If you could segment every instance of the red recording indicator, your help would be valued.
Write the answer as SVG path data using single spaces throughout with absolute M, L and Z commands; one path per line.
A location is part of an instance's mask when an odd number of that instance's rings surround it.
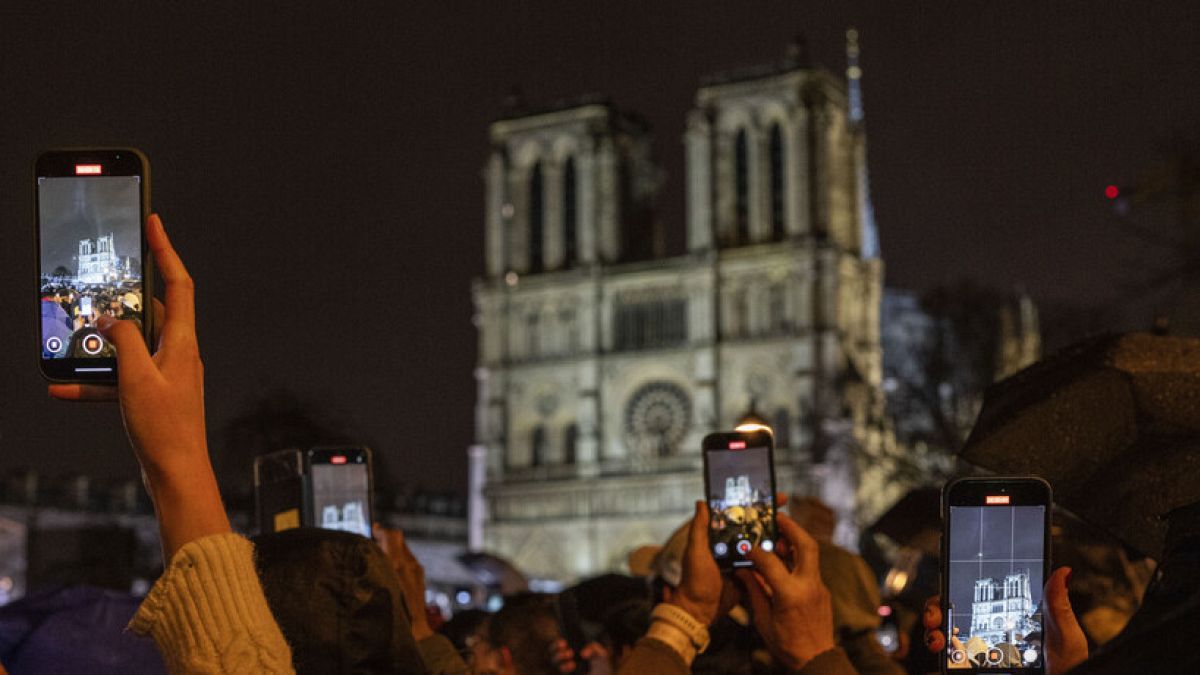
M 330 457 L 330 462 L 333 464 L 339 465 L 347 463 L 347 457 L 344 455 L 335 455 Z
M 75 175 L 98 175 L 102 174 L 102 165 L 96 164 L 80 164 L 75 166 Z
M 987 495 L 984 502 L 988 505 L 1006 505 L 1010 504 L 1010 496 L 1006 495 Z
M 733 450 L 740 450 L 746 448 L 746 441 L 731 441 L 729 444 L 729 448 Z

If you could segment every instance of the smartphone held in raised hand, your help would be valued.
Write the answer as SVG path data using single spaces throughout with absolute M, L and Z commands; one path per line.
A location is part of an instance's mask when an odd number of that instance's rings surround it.
M 1050 570 L 1050 537 L 1051 488 L 1043 479 L 1032 477 L 1014 478 L 965 478 L 950 483 L 943 492 L 942 577 L 942 615 L 947 644 L 941 663 L 943 672 L 964 669 L 989 672 L 1044 674 L 1045 623 L 1043 589 Z
M 706 496 L 709 509 L 709 542 L 714 558 L 723 570 L 753 566 L 747 555 L 756 548 L 769 552 L 773 551 L 778 541 L 776 522 L 776 491 L 773 458 L 773 438 L 769 429 L 760 428 L 710 434 L 702 441 Z
M 143 152 L 130 148 L 52 150 L 41 154 L 35 162 L 35 207 L 39 312 L 39 363 L 42 374 L 51 382 L 109 383 L 117 380 L 116 351 L 96 327 L 101 316 L 136 322 L 149 343 L 153 313 L 150 309 L 152 266 L 142 224 L 150 213 L 149 164 Z

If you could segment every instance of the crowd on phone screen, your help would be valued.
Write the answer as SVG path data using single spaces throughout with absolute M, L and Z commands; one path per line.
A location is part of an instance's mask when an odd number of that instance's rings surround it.
M 81 341 L 87 335 L 97 333 L 96 325 L 101 315 L 120 320 L 132 320 L 140 324 L 142 320 L 142 290 L 140 282 L 116 282 L 107 284 L 53 283 L 43 279 L 40 298 L 41 312 L 41 331 L 44 358 L 63 357 L 81 358 L 87 356 L 81 349 Z M 56 337 L 65 348 L 56 353 L 50 351 L 46 341 Z M 113 352 L 109 351 L 98 356 L 112 356 Z
M 122 373 L 157 367 L 161 378 L 125 377 L 120 382 L 124 420 L 158 514 L 167 566 L 129 624 L 135 632 L 152 636 L 171 672 L 234 673 L 317 673 L 380 672 L 514 674 L 588 673 L 797 673 L 814 674 L 934 672 L 946 650 L 938 602 L 924 602 L 938 587 L 931 582 L 882 603 L 876 574 L 862 557 L 832 544 L 833 513 L 814 499 L 795 500 L 778 513 L 779 543 L 774 552 L 752 551 L 755 569 L 722 574 L 711 555 L 708 540 L 709 513 L 703 501 L 666 543 L 646 555 L 636 575 L 612 575 L 586 580 L 558 594 L 520 593 L 507 597 L 498 612 L 462 611 L 447 620 L 426 608 L 424 572 L 400 532 L 376 528 L 374 540 L 343 532 L 298 529 L 246 539 L 231 531 L 220 504 L 204 440 L 202 373 L 194 331 L 192 283 L 154 216 L 146 231 L 164 278 L 167 313 L 161 358 L 150 361 L 139 332 L 124 330 L 115 319 L 136 318 L 142 308 L 95 289 L 46 287 L 42 304 L 72 328 L 82 294 L 91 294 L 96 313 L 82 320 L 99 328 L 121 353 Z M 1080 628 L 1067 597 L 1068 570 L 1057 570 L 1046 583 L 1044 647 L 1049 672 L 1124 672 L 1150 649 L 1178 650 L 1196 626 L 1200 605 L 1200 507 L 1192 507 L 1172 521 L 1172 543 L 1141 609 L 1128 624 L 1136 639 L 1117 638 L 1089 659 L 1096 642 Z M 1178 658 L 1147 672 L 1196 672 L 1189 659 Z M 59 387 L 51 392 L 65 399 L 103 396 L 102 391 Z M 890 619 L 897 648 L 886 651 L 879 637 L 882 617 Z

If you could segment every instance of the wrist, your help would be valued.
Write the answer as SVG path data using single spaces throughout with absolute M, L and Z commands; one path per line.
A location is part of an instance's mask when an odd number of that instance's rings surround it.
M 677 594 L 663 603 L 672 605 L 684 611 L 697 621 L 706 627 L 710 625 L 715 621 L 717 610 L 716 606 L 712 606 L 702 603 L 695 602 L 681 595 Z
M 819 656 L 836 648 L 836 644 L 831 640 L 829 643 L 815 646 L 793 648 L 781 647 L 776 656 L 785 667 L 792 671 L 799 671 L 806 667 L 809 663 Z

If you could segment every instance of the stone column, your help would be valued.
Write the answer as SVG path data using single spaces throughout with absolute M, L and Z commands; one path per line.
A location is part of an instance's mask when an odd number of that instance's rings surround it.
M 508 267 L 521 273 L 529 270 L 529 168 L 522 169 L 509 171 L 508 184 L 509 202 L 512 206 L 512 215 L 509 221 Z
M 598 260 L 602 262 L 613 262 L 619 260 L 622 252 L 620 232 L 620 197 L 617 158 L 612 139 L 606 136 L 599 140 L 596 163 L 597 209 Z
M 787 147 L 785 156 L 787 165 L 788 179 L 785 189 L 787 196 L 787 232 L 792 235 L 806 235 L 812 232 L 811 214 L 810 175 L 809 117 L 804 106 L 797 106 L 792 112 L 789 119 L 788 132 L 785 136 L 790 142 Z
M 504 206 L 507 198 L 506 189 L 505 164 L 502 150 L 494 148 L 484 172 L 486 197 L 485 198 L 485 220 L 486 224 L 485 241 L 486 273 L 491 277 L 502 277 L 506 271 L 505 248 L 505 229 Z
M 473 445 L 468 448 L 468 551 L 473 552 L 482 551 L 484 546 L 484 528 L 487 517 L 484 490 L 486 481 L 487 449 L 484 445 Z
M 584 143 L 585 149 L 576 156 L 576 168 L 578 188 L 577 193 L 577 239 L 579 261 L 584 264 L 594 263 L 598 258 L 598 238 L 596 157 L 594 148 L 591 143 Z
M 749 227 L 751 242 L 769 241 L 770 237 L 770 222 L 771 212 L 770 208 L 769 133 L 756 124 L 747 129 L 747 140 L 748 150 L 747 154 L 749 174 Z
M 687 131 L 684 136 L 686 157 L 687 187 L 687 243 L 689 252 L 698 252 L 713 246 L 713 209 L 712 178 L 713 162 L 712 131 L 707 112 L 701 109 L 694 109 L 688 114 Z
M 580 394 L 577 405 L 577 411 L 576 472 L 578 476 L 590 477 L 598 474 L 600 436 L 599 384 L 597 380 L 598 374 L 595 361 L 590 359 L 579 367 L 578 372 Z
M 544 269 L 549 270 L 560 269 L 565 258 L 565 247 L 563 227 L 563 169 L 561 165 L 553 162 L 543 162 L 543 182 L 544 244 L 543 251 Z

